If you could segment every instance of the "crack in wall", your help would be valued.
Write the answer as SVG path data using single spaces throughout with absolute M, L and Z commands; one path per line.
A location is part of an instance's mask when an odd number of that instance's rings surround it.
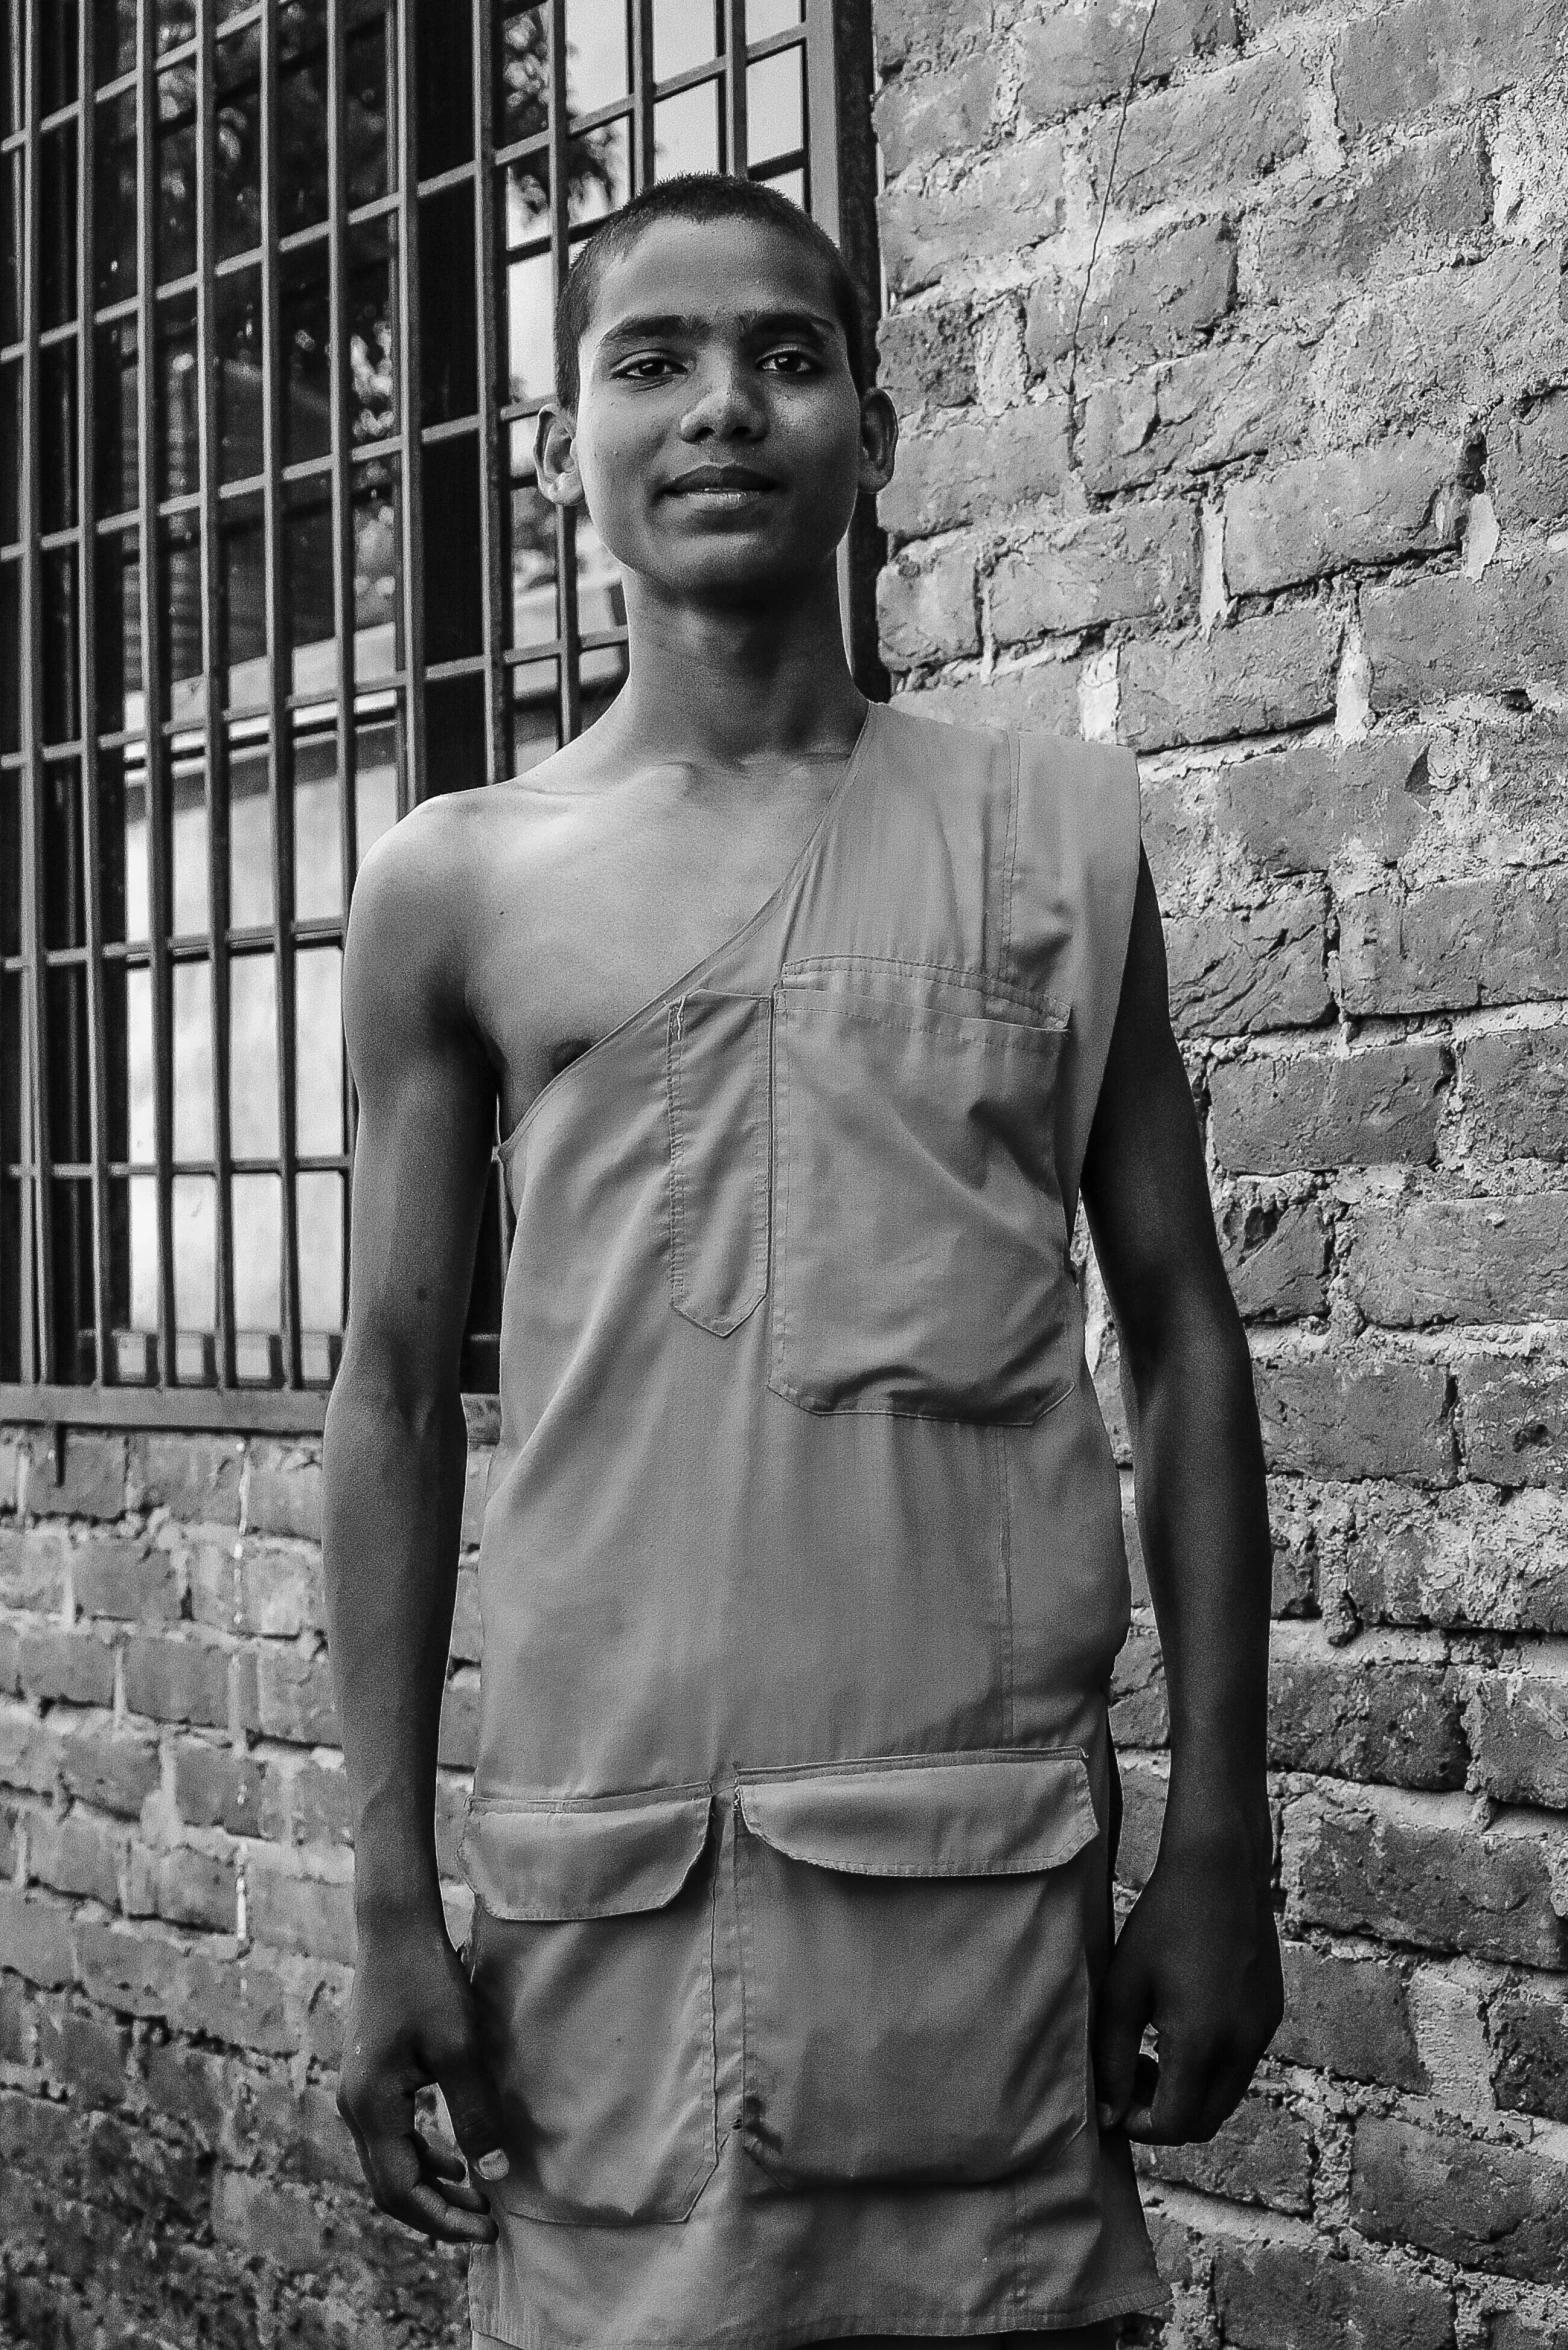
M 1151 0 L 1121 104 L 1101 204 L 1070 335 L 1067 385 L 1069 450 L 1074 437 L 1074 411 L 1080 332 L 1105 225 L 1113 195 L 1117 168 L 1128 114 L 1138 84 L 1160 0 Z

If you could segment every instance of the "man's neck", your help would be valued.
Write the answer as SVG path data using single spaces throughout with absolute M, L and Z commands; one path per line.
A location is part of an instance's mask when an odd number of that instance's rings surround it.
M 730 604 L 698 607 L 650 592 L 646 582 L 627 578 L 629 676 L 611 715 L 618 740 L 639 754 L 733 772 L 780 762 L 848 757 L 864 721 L 865 699 L 854 684 L 846 658 L 834 572 L 795 595 L 747 609 Z

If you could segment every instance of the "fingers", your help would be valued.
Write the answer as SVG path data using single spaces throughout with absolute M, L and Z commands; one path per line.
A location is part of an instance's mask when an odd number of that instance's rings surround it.
M 447 2109 L 455 2139 L 475 2171 L 491 2182 L 506 2176 L 509 2166 L 503 2145 L 504 2123 L 499 2095 L 487 2068 L 474 2052 L 467 2050 L 448 2058 L 438 2069 L 437 2078 Z
M 1102 2130 L 1114 2129 L 1123 2123 L 1135 2097 L 1139 2094 L 1140 2043 L 1152 2012 L 1154 1986 L 1132 1950 L 1118 1943 L 1103 1979 L 1096 2008 L 1093 2057 L 1098 2121 Z
M 484 2197 L 468 2178 L 466 2165 L 459 2151 L 427 2136 L 416 2126 L 413 2084 L 388 2090 L 379 2099 L 350 2102 L 340 2091 L 339 2108 L 351 2130 L 364 2174 L 377 2207 L 389 2216 L 435 2240 L 448 2243 L 482 2243 L 494 2241 L 498 2232 Z

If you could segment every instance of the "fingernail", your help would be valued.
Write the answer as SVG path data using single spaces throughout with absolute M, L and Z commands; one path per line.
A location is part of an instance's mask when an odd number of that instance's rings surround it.
M 498 2180 L 506 2176 L 509 2170 L 509 2160 L 504 2151 L 497 2149 L 478 2159 L 475 2166 L 480 2176 L 488 2180 Z
M 1113 2127 L 1115 2116 L 1113 2107 L 1103 2101 L 1098 2103 L 1096 2109 L 1098 2126 L 1103 2133 Z

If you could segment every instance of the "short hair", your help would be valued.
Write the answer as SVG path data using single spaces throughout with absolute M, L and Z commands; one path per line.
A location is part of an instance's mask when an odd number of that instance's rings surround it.
M 820 261 L 828 272 L 833 312 L 842 329 L 857 393 L 868 388 L 865 313 L 860 294 L 836 244 L 800 206 L 766 184 L 717 173 L 692 173 L 672 177 L 641 192 L 597 227 L 579 248 L 557 302 L 554 324 L 557 398 L 574 411 L 580 395 L 579 347 L 589 327 L 609 265 L 630 253 L 649 228 L 666 219 L 705 224 L 744 220 L 777 228 Z

